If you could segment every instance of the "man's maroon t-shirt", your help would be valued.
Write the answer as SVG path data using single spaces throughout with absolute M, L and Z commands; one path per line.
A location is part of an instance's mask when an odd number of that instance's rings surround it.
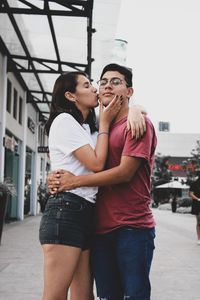
M 121 156 L 129 156 L 142 158 L 142 162 L 139 168 L 133 178 L 129 183 L 123 183 L 100 188 L 97 198 L 96 209 L 96 232 L 102 234 L 124 226 L 131 226 L 137 228 L 151 228 L 155 226 L 155 223 L 150 206 L 151 199 L 150 194 L 150 186 L 151 172 L 154 159 L 154 154 L 157 141 L 154 128 L 150 120 L 146 117 L 146 125 L 147 129 L 145 134 L 141 139 L 137 140 L 131 137 L 131 132 L 126 130 L 127 124 L 127 118 L 124 118 L 112 125 L 110 130 L 108 159 L 106 165 L 106 170 L 117 166 L 120 164 Z

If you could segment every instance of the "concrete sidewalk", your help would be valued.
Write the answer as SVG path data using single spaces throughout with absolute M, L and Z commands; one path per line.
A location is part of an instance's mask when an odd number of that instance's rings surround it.
M 196 246 L 195 225 L 195 221 L 194 216 L 187 214 L 173 214 L 169 211 L 160 211 L 155 208 L 154 213 L 157 223 L 157 228 L 156 249 L 152 266 L 151 276 L 152 286 L 152 300 L 200 300 L 200 286 L 199 282 L 200 274 L 200 246 Z M 43 286 L 42 271 L 43 260 L 41 248 L 38 239 L 38 235 L 39 223 L 41 216 L 28 217 L 22 222 L 17 222 L 5 225 L 2 237 L 2 243 L 0 247 L 0 300 L 40 300 Z
M 41 216 L 37 216 L 35 217 L 28 217 L 22 222 L 16 222 L 5 225 L 0 248 L 0 300 L 38 300 L 41 298 L 41 294 L 43 283 L 42 274 L 43 254 L 38 239 L 38 233 L 39 223 Z

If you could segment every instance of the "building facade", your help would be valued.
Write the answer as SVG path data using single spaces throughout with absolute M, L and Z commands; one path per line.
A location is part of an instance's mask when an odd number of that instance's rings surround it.
M 37 199 L 37 189 L 40 182 L 45 182 L 49 163 L 48 155 L 45 153 L 38 153 L 38 146 L 43 146 L 47 145 L 47 138 L 44 133 L 44 124 L 39 122 L 39 114 L 32 105 L 26 101 L 26 93 L 23 86 L 16 76 L 12 73 L 7 73 L 7 55 L 0 50 L 0 71 L 1 75 L 0 80 L 0 162 L 0 180 L 12 182 L 16 190 L 16 194 L 11 196 L 8 202 L 6 216 L 7 219 L 18 219 L 23 220 L 24 216 L 29 214 L 36 215 L 39 210 Z

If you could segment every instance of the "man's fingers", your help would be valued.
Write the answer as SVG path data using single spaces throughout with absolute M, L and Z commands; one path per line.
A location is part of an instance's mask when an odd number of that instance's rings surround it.
M 65 189 L 65 190 L 69 190 L 65 187 L 66 188 L 60 187 L 58 187 L 57 192 L 61 192 Z
M 58 189 L 56 188 L 51 187 L 51 189 L 49 186 L 49 192 L 52 194 L 56 194 L 58 191 Z
M 66 171 L 63 169 L 59 169 L 54 172 L 57 174 L 64 174 Z
M 60 181 L 56 180 L 51 180 L 50 182 L 49 180 L 48 187 L 51 188 L 56 188 L 60 185 Z

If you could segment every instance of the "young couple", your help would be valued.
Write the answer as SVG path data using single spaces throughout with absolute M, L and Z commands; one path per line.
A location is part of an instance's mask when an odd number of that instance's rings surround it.
M 99 122 L 99 134 L 96 130 L 94 109 L 98 104 L 97 92 L 83 72 L 71 72 L 60 76 L 55 83 L 53 94 L 50 116 L 46 126 L 49 137 L 49 143 L 51 166 L 53 171 L 49 176 L 48 182 L 52 193 L 48 200 L 40 225 L 40 240 L 44 254 L 44 287 L 43 300 L 65 300 L 67 292 L 70 286 L 71 300 L 93 300 L 92 288 L 94 275 L 99 299 L 112 300 L 132 299 L 137 300 L 150 300 L 150 289 L 149 273 L 154 250 L 155 224 L 150 207 L 150 178 L 156 144 L 156 138 L 153 126 L 149 119 L 145 117 L 146 132 L 141 139 L 137 139 L 127 128 L 127 118 L 129 111 L 128 102 L 133 93 L 131 71 L 125 67 L 115 64 L 109 64 L 103 69 L 99 82 L 100 117 Z M 141 121 L 141 132 L 144 125 L 142 116 Z M 137 122 L 136 127 L 137 134 L 139 130 Z M 91 257 L 92 275 L 90 268 Z

